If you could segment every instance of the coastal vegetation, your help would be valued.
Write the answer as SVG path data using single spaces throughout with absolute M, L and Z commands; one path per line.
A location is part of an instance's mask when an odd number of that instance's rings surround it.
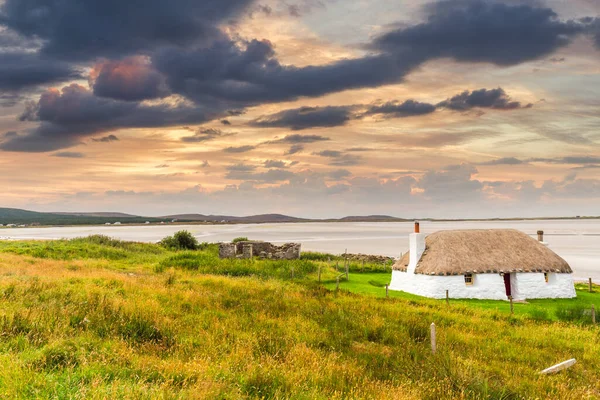
M 290 261 L 219 259 L 217 245 L 196 245 L 195 250 L 163 245 L 127 242 L 100 236 L 52 241 L 0 241 L 0 395 L 4 398 L 187 398 L 340 399 L 344 398 L 403 399 L 447 399 L 600 398 L 597 372 L 600 368 L 600 330 L 591 324 L 589 306 L 600 307 L 600 286 L 589 293 L 586 286 L 579 287 L 577 300 L 538 300 L 516 305 L 512 316 L 507 302 L 453 300 L 449 303 L 390 291 L 387 299 L 385 287 L 390 277 L 390 265 L 356 261 L 349 262 L 349 278 L 346 282 L 343 257 L 306 252 L 301 259 Z M 569 358 L 577 358 L 577 365 L 554 376 L 541 376 L 536 372 Z M 429 344 L 429 326 L 433 321 L 438 328 L 438 351 L 432 355 Z

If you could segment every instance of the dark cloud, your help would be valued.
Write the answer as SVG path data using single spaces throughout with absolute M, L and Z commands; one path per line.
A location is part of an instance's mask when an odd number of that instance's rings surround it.
M 273 168 L 282 169 L 287 168 L 290 166 L 287 162 L 279 160 L 268 160 L 264 162 L 264 167 L 267 168 Z
M 502 158 L 485 162 L 479 164 L 482 165 L 492 166 L 497 165 L 519 165 L 526 164 L 527 162 L 514 157 L 504 157 L 506 158 Z
M 292 145 L 284 154 L 285 155 L 291 155 L 296 154 L 303 151 L 304 150 L 304 146 L 301 144 L 294 144 L 296 145 Z
M 224 149 L 223 148 L 223 152 L 230 153 L 244 153 L 256 149 L 256 146 L 248 145 L 243 145 L 245 146 L 232 147 L 228 147 Z
M 306 144 L 324 141 L 329 141 L 330 138 L 318 135 L 309 135 L 291 134 L 293 135 L 288 135 L 283 138 L 267 142 L 268 143 L 299 144 Z
M 301 17 L 302 14 L 298 5 L 290 5 L 288 8 L 289 14 L 294 17 Z
M 436 2 L 429 5 L 427 20 L 423 23 L 389 32 L 377 38 L 372 47 L 394 53 L 416 52 L 426 59 L 449 57 L 461 62 L 487 62 L 499 65 L 513 65 L 547 56 L 569 43 L 574 36 L 584 32 L 585 26 L 579 22 L 559 20 L 555 12 L 548 8 L 539 8 L 529 4 L 519 5 L 506 4 L 498 1 L 478 0 L 450 0 Z
M 472 92 L 466 91 L 436 105 L 417 101 L 410 99 L 402 102 L 397 100 L 376 103 L 368 105 L 354 105 L 319 107 L 304 107 L 286 110 L 273 114 L 261 117 L 251 122 L 249 125 L 263 127 L 285 127 L 295 130 L 299 130 L 320 127 L 331 127 L 342 126 L 352 119 L 359 119 L 369 115 L 378 115 L 387 118 L 401 118 L 424 115 L 435 112 L 438 107 L 444 107 L 456 110 L 467 110 L 473 108 L 490 108 L 506 110 L 532 107 L 531 103 L 523 107 L 519 101 L 512 101 L 502 88 L 495 89 L 480 89 Z
M 69 158 L 83 158 L 86 156 L 82 153 L 78 152 L 68 152 L 64 151 L 66 152 L 62 152 L 54 153 L 53 155 L 54 157 Z
M 256 170 L 256 166 L 249 165 L 245 164 L 241 163 L 243 164 L 236 164 L 226 167 L 227 171 L 232 172 L 251 172 L 255 170 Z
M 90 81 L 94 94 L 100 97 L 105 97 L 127 101 L 137 101 L 167 97 L 169 92 L 164 81 L 164 77 L 152 68 L 146 60 L 142 57 L 130 57 L 123 60 L 115 61 L 107 61 L 97 64 L 91 72 Z
M 108 143 L 116 141 L 119 141 L 119 138 L 116 136 L 111 134 L 107 136 L 99 138 L 93 138 L 92 141 L 97 142 Z
M 328 165 L 335 166 L 353 166 L 358 165 L 362 163 L 362 158 L 359 156 L 351 154 L 346 154 L 340 151 L 332 150 L 323 150 L 312 154 L 331 159 Z
M 32 0 L 6 0 L 0 7 L 0 22 L 23 36 L 40 38 L 43 42 L 42 53 L 69 59 L 92 59 L 98 57 L 115 57 L 154 49 L 161 46 L 170 45 L 187 46 L 221 36 L 216 25 L 237 15 L 253 2 L 252 0 L 175 0 L 171 1 L 157 0 L 147 0 L 143 2 L 114 0 L 58 1 Z
M 167 164 L 161 164 L 156 166 L 155 167 L 155 168 L 160 169 L 168 168 L 171 166 Z
M 530 104 L 523 106 L 520 102 L 511 100 L 510 98 L 502 88 L 498 88 L 496 89 L 481 89 L 470 92 L 466 91 L 442 102 L 438 104 L 438 106 L 454 110 L 463 111 L 475 108 L 490 108 L 504 110 L 510 110 L 522 108 L 529 108 L 533 106 Z
M 327 177 L 334 180 L 341 180 L 349 177 L 352 176 L 352 173 L 346 169 L 340 169 L 332 171 L 331 171 L 326 174 Z
M 407 100 L 401 103 L 397 101 L 392 101 L 381 104 L 375 104 L 370 106 L 365 113 L 366 115 L 383 114 L 389 117 L 401 118 L 406 117 L 422 115 L 432 113 L 436 110 L 436 106 L 428 103 L 424 103 L 412 100 Z
M 18 133 L 14 131 L 9 131 L 0 136 L 1 138 L 6 139 L 7 139 L 19 136 L 18 135 Z
M 351 118 L 352 110 L 356 107 L 350 106 L 328 106 L 326 107 L 303 107 L 295 109 L 291 109 L 267 116 L 263 116 L 251 122 L 250 125 L 261 127 L 286 127 L 295 130 L 300 130 L 318 127 L 332 127 L 345 125 Z
M 218 129 L 210 128 L 199 128 L 194 135 L 190 136 L 181 137 L 181 141 L 187 143 L 195 143 L 202 142 L 214 139 L 220 137 L 224 136 L 228 136 L 231 134 L 224 135 L 222 131 Z
M 340 151 L 330 150 L 324 150 L 322 151 L 313 153 L 314 155 L 323 156 L 321 157 L 338 158 L 340 157 L 344 154 Z
M 13 107 L 25 99 L 25 97 L 17 93 L 0 93 L 0 107 L 7 107 L 5 108 Z
M 345 150 L 345 151 L 350 152 L 365 152 L 372 151 L 375 149 L 364 147 L 353 147 Z
M 39 126 L 0 144 L 0 149 L 15 151 L 51 151 L 79 144 L 81 138 L 122 128 L 160 127 L 220 120 L 229 125 L 228 117 L 242 114 L 247 107 L 270 102 L 290 101 L 303 97 L 314 97 L 350 89 L 374 87 L 401 82 L 407 74 L 429 60 L 447 56 L 461 62 L 488 62 L 500 65 L 511 65 L 548 56 L 557 49 L 568 44 L 576 35 L 590 31 L 596 20 L 561 21 L 551 9 L 536 6 L 532 3 L 522 5 L 483 0 L 458 0 L 437 2 L 427 8 L 427 19 L 423 23 L 394 30 L 375 39 L 369 47 L 374 51 L 362 57 L 335 61 L 327 64 L 298 67 L 281 63 L 268 39 L 244 41 L 236 36 L 229 37 L 219 27 L 256 4 L 251 0 L 173 0 L 149 0 L 142 3 L 113 0 L 93 0 L 83 1 L 5 0 L 0 7 L 0 23 L 13 35 L 1 40 L 34 42 L 42 46 L 40 51 L 0 53 L 0 91 L 19 94 L 20 90 L 79 77 L 73 66 L 57 60 L 86 61 L 108 58 L 93 68 L 90 81 L 94 94 L 75 85 L 64 88 L 62 93 L 51 90 L 45 92 L 35 106 L 27 109 L 22 119 L 40 121 Z M 343 125 L 352 116 L 352 110 L 344 107 L 323 107 L 314 109 L 290 110 L 253 121 L 260 126 L 278 126 L 294 129 Z M 523 108 L 520 103 L 513 101 L 500 89 L 462 93 L 442 103 L 448 108 L 481 107 L 500 109 Z M 400 117 L 434 112 L 434 105 L 409 101 L 367 106 L 368 113 Z M 159 98 L 174 93 L 186 98 L 177 105 L 150 105 L 139 101 Z M 290 145 L 306 143 L 289 141 Z
M 40 85 L 61 82 L 82 77 L 80 73 L 72 66 L 66 63 L 49 59 L 34 53 L 12 52 L 0 52 L 0 92 L 13 92 L 25 89 L 30 89 Z
M 399 82 L 408 72 L 421 63 L 421 59 L 408 54 L 400 58 L 386 54 L 372 55 L 361 58 L 341 60 L 330 64 L 316 66 L 298 67 L 280 64 L 276 57 L 272 44 L 265 40 L 261 41 L 255 40 L 242 44 L 227 40 L 219 40 L 208 47 L 192 50 L 176 48 L 163 49 L 152 57 L 153 66 L 166 76 L 171 90 L 197 102 L 218 102 L 245 107 L 266 102 L 277 102 L 291 100 L 301 97 L 314 97 L 333 92 L 355 88 L 374 87 L 384 84 Z
M 37 103 L 30 105 L 21 118 L 22 120 L 41 121 L 39 126 L 20 135 L 0 143 L 0 149 L 9 151 L 44 152 L 66 148 L 77 144 L 84 137 L 121 128 L 140 128 L 169 126 L 187 124 L 199 124 L 219 117 L 222 112 L 199 107 L 173 107 L 166 105 L 144 105 L 140 103 L 121 101 L 98 97 L 80 85 L 73 84 L 60 90 L 50 89 L 43 93 Z
M 533 162 L 544 162 L 556 164 L 600 164 L 600 157 L 594 156 L 565 156 L 567 157 L 553 158 L 532 158 L 527 161 Z
M 226 126 L 230 126 L 231 124 L 232 123 L 228 120 L 224 119 L 220 121 L 221 123 L 222 124 Z

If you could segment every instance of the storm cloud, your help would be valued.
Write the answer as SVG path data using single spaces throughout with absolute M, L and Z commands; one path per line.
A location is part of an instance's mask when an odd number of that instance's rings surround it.
M 16 52 L 4 52 L 0 51 L 0 92 L 6 91 L 7 92 L 33 88 L 40 85 L 67 81 L 73 79 L 81 78 L 81 76 L 77 68 L 64 62 L 46 58 L 34 53 Z
M 391 101 L 381 104 L 371 105 L 364 114 L 370 115 L 377 114 L 382 114 L 391 117 L 401 118 L 406 117 L 422 115 L 432 113 L 436 110 L 436 106 L 428 103 L 424 103 L 412 100 L 407 100 L 403 102 Z
M 219 111 L 195 107 L 172 107 L 165 105 L 144 105 L 140 103 L 119 101 L 95 96 L 87 89 L 75 83 L 60 90 L 50 89 L 43 93 L 37 103 L 30 104 L 21 119 L 41 122 L 38 127 L 0 143 L 0 149 L 9 151 L 46 152 L 74 146 L 84 137 L 121 128 L 136 128 L 169 126 L 187 124 L 198 124 L 217 118 L 221 115 Z
M 187 143 L 194 143 L 203 142 L 215 139 L 224 136 L 229 136 L 229 134 L 224 134 L 221 130 L 212 128 L 201 128 L 196 131 L 194 135 L 190 136 L 185 136 L 181 138 L 181 141 Z
M 519 102 L 511 100 L 510 98 L 502 88 L 495 89 L 481 89 L 470 92 L 466 91 L 442 102 L 437 106 L 459 111 L 463 111 L 475 108 L 488 108 L 504 110 L 510 110 L 522 108 L 528 108 L 532 107 L 532 104 L 528 104 L 524 106 Z
M 331 127 L 344 125 L 351 119 L 352 111 L 355 107 L 351 106 L 328 106 L 326 107 L 303 107 L 295 109 L 286 110 L 272 115 L 260 117 L 250 123 L 251 126 L 266 127 L 287 127 L 293 130 L 300 130 L 318 127 Z
M 428 14 L 425 22 L 412 26 L 391 31 L 377 38 L 373 43 L 373 48 L 394 53 L 414 52 L 420 54 L 425 59 L 450 58 L 463 62 L 486 62 L 504 66 L 513 65 L 547 56 L 570 43 L 575 36 L 585 32 L 587 26 L 577 21 L 562 21 L 552 9 L 548 8 L 535 7 L 529 4 L 513 5 L 500 2 L 483 0 L 451 0 L 432 3 L 427 8 Z
M 109 0 L 77 0 L 55 1 L 29 0 L 6 0 L 0 7 L 0 23 L 26 37 L 37 37 L 43 41 L 42 52 L 55 57 L 74 60 L 87 60 L 99 57 L 117 57 L 155 49 L 157 47 L 168 45 L 188 46 L 220 36 L 217 25 L 226 19 L 234 17 L 244 11 L 254 0 L 175 0 L 169 1 L 159 0 L 131 1 Z
M 90 81 L 94 94 L 100 97 L 106 97 L 119 100 L 130 101 L 137 101 L 167 97 L 169 94 L 163 76 L 156 71 L 141 57 L 131 57 L 124 60 L 118 61 L 107 61 L 97 64 L 91 72 Z

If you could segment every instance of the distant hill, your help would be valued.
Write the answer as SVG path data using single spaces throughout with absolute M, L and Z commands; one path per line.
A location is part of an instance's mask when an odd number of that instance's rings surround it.
M 115 212 L 65 212 L 43 213 L 11 208 L 0 208 L 0 225 L 10 224 L 21 225 L 43 225 L 47 226 L 58 225 L 96 225 L 119 222 L 123 224 L 143 224 L 148 221 L 152 223 L 169 222 L 175 221 L 179 223 L 206 223 L 249 224 L 272 223 L 321 222 L 402 222 L 413 221 L 413 219 L 406 219 L 385 215 L 351 216 L 335 219 L 314 219 L 300 218 L 279 214 L 264 214 L 240 217 L 236 216 L 192 214 L 180 214 L 157 217 L 147 217 Z M 537 220 L 550 219 L 596 219 L 600 217 L 583 217 L 525 218 L 472 219 L 468 221 L 485 221 Z M 434 219 L 426 218 L 421 221 L 467 221 L 463 219 L 454 220 Z
M 43 213 L 11 208 L 0 208 L 0 224 L 5 225 L 11 224 L 20 225 L 91 225 L 120 222 L 124 224 L 128 224 L 145 223 L 146 221 L 155 222 L 159 222 L 165 220 L 158 218 L 150 218 L 117 213 Z
M 51 214 L 60 215 L 66 215 L 84 217 L 90 217 L 115 218 L 139 218 L 141 217 L 125 213 L 113 212 L 91 212 L 87 213 L 63 212 L 56 212 Z
M 22 225 L 94 225 L 119 222 L 123 224 L 139 224 L 148 221 L 152 223 L 177 221 L 181 223 L 190 222 L 247 224 L 260 223 L 285 223 L 308 222 L 385 222 L 406 221 L 406 220 L 384 215 L 360 216 L 350 216 L 339 219 L 312 219 L 300 218 L 279 214 L 264 214 L 248 216 L 207 215 L 199 214 L 180 214 L 157 217 L 146 217 L 116 212 L 60 212 L 46 213 L 10 208 L 0 208 L 0 224 L 5 225 L 9 224 Z
M 371 215 L 367 216 L 349 216 L 345 217 L 335 220 L 341 222 L 399 222 L 414 221 L 411 219 L 405 219 L 384 215 Z
M 265 214 L 250 216 L 240 217 L 220 215 L 185 214 L 180 214 L 176 215 L 172 215 L 161 217 L 165 219 L 181 221 L 210 222 L 214 222 L 219 223 L 224 221 L 230 223 L 282 223 L 314 221 L 314 220 L 298 218 L 279 214 Z

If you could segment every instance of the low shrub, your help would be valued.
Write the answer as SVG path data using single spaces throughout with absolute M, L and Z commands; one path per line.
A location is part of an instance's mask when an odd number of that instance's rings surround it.
M 588 308 L 580 304 L 576 304 L 571 306 L 556 307 L 555 314 L 558 320 L 568 322 L 579 322 L 583 323 L 587 322 L 591 322 L 591 310 Z
M 540 308 L 531 308 L 528 312 L 529 318 L 536 321 L 546 321 L 550 319 L 547 310 Z
M 168 249 L 173 250 L 196 250 L 201 247 L 197 239 L 193 235 L 193 234 L 186 230 L 182 230 L 177 232 L 172 236 L 168 236 L 162 239 L 159 244 Z
M 241 242 L 248 241 L 250 240 L 246 237 L 238 237 L 234 239 L 233 238 L 232 243 L 236 243 Z

